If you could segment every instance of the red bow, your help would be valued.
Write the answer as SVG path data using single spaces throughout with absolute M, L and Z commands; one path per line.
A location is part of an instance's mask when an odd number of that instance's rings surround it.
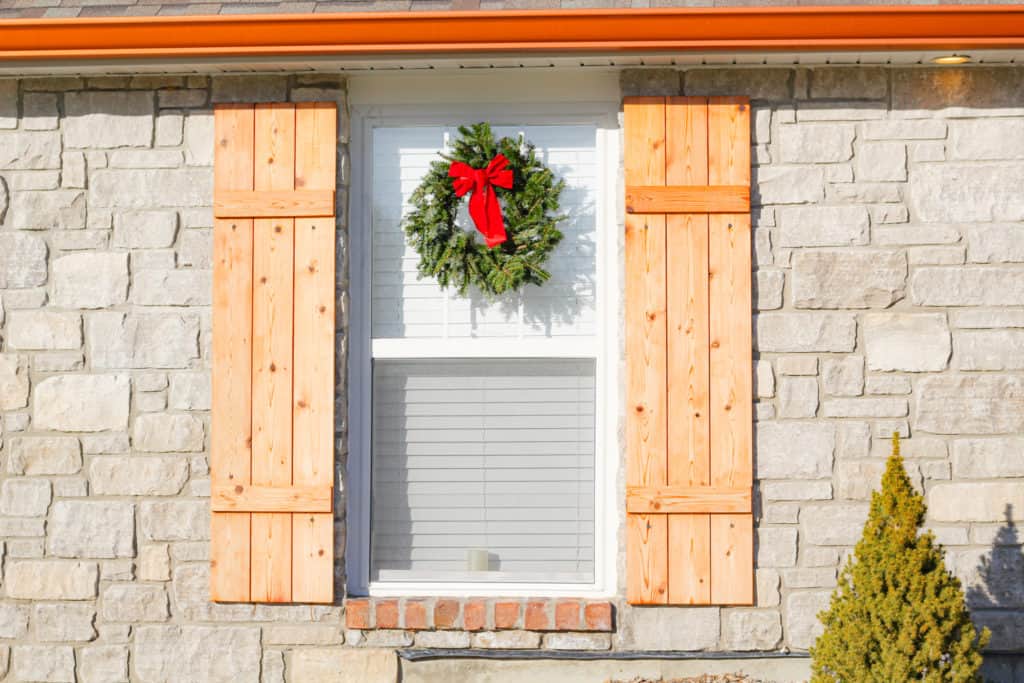
M 461 197 L 472 190 L 469 202 L 469 212 L 477 229 L 484 237 L 488 247 L 493 247 L 504 242 L 507 238 L 500 206 L 493 186 L 511 189 L 513 184 L 513 171 L 506 168 L 510 162 L 505 156 L 499 153 L 490 162 L 485 169 L 475 169 L 463 162 L 452 162 L 448 176 L 453 178 L 453 186 L 457 196 Z

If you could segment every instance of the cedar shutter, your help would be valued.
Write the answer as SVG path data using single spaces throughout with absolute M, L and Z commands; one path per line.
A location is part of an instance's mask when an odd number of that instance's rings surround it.
M 626 206 L 627 493 L 627 597 L 631 604 L 753 604 L 751 259 L 749 204 L 750 165 L 749 102 L 742 98 L 671 97 L 667 98 L 628 98 L 624 101 Z
M 215 108 L 213 343 L 211 596 L 214 601 L 331 603 L 333 599 L 333 439 L 334 363 L 336 106 L 332 103 L 222 105 Z

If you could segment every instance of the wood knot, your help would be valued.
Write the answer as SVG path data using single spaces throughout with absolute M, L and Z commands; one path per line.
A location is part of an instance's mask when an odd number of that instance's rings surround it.
M 243 493 L 244 489 L 245 488 L 241 485 L 236 485 L 234 488 L 234 493 L 239 494 Z
M 317 554 L 322 557 L 325 554 L 323 549 L 319 549 Z
M 307 408 L 308 406 L 307 402 L 304 400 L 300 400 L 297 402 L 297 406 L 301 409 Z
M 261 276 L 260 281 L 261 284 L 265 284 L 267 281 L 267 277 L 265 276 Z
M 280 233 L 282 232 L 282 226 L 278 225 L 275 225 L 274 228 L 274 232 L 279 234 Z
M 276 365 L 275 363 L 271 363 L 269 366 L 269 371 L 271 372 L 275 372 L 276 370 Z
M 636 405 L 634 409 L 637 414 L 643 413 L 645 409 L 643 405 Z
M 326 306 L 322 305 L 318 308 L 318 312 L 321 313 L 325 313 L 326 311 Z
M 710 347 L 716 349 L 720 347 L 720 342 L 717 340 L 710 342 Z

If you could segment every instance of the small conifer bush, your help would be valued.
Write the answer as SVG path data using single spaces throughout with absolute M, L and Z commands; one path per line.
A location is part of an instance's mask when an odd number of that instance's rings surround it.
M 912 681 L 955 683 L 981 681 L 982 649 L 990 639 L 987 628 L 980 635 L 970 619 L 960 581 L 945 568 L 942 550 L 930 532 L 920 533 L 926 510 L 923 497 L 913 489 L 899 452 L 899 437 L 893 434 L 893 449 L 883 476 L 881 490 L 872 494 L 870 510 L 861 540 L 856 545 L 854 555 L 842 571 L 828 610 L 819 615 L 825 629 L 812 648 L 812 683 L 890 683 Z

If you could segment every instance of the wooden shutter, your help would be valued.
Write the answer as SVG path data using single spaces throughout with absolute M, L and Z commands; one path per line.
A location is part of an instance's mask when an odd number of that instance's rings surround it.
M 333 441 L 334 363 L 336 106 L 332 103 L 221 105 L 215 109 L 213 358 L 211 594 L 215 601 L 332 603 L 333 599 Z
M 749 206 L 749 102 L 741 98 L 666 97 L 625 99 L 626 259 L 627 448 L 627 599 L 634 604 L 752 604 L 753 598 L 751 260 Z

